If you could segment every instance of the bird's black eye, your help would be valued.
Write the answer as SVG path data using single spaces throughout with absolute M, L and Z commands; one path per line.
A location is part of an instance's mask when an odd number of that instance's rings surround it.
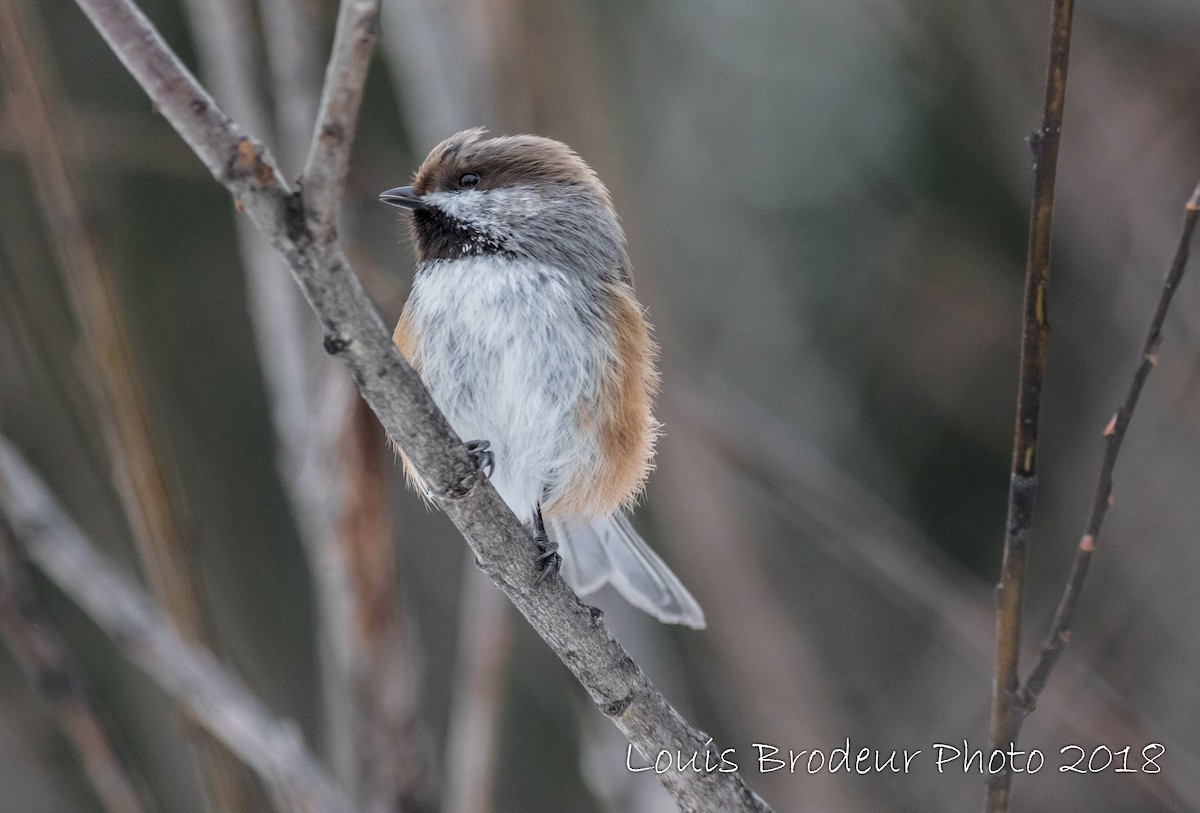
M 459 176 L 458 181 L 459 188 L 472 188 L 478 185 L 481 179 L 478 174 L 472 172 L 468 172 Z

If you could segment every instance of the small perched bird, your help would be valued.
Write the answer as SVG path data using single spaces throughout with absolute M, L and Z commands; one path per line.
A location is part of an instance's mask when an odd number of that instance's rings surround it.
M 436 403 L 460 435 L 515 516 L 532 526 L 541 551 L 539 581 L 559 569 L 576 592 L 587 595 L 609 582 L 635 606 L 666 622 L 704 628 L 704 612 L 686 588 L 636 532 L 625 515 L 641 492 L 651 464 L 658 427 L 651 411 L 657 387 L 656 348 L 642 307 L 636 299 L 622 231 L 608 192 L 593 170 L 564 143 L 530 135 L 489 138 L 478 128 L 457 133 L 435 147 L 417 171 L 413 184 L 383 192 L 381 201 L 411 211 L 411 232 L 418 263 L 414 283 L 393 337 L 397 346 L 422 377 Z M 421 484 L 405 459 L 408 477 Z

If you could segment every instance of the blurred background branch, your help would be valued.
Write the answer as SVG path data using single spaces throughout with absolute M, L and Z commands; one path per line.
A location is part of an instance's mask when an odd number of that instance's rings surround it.
M 193 563 L 183 515 L 183 503 L 123 319 L 123 310 L 113 286 L 113 279 L 85 203 L 84 186 L 71 139 L 76 130 L 61 105 L 54 69 L 36 21 L 23 0 L 6 0 L 0 5 L 2 37 L 0 41 L 10 100 L 23 114 L 17 117 L 44 219 L 49 224 L 59 268 L 67 281 L 73 312 L 82 329 L 84 374 L 102 415 L 104 433 L 126 516 L 152 588 L 188 641 L 214 647 Z M 256 805 L 256 795 L 238 763 L 202 737 L 198 744 L 214 804 L 226 811 L 251 811 Z
M 29 682 L 53 708 L 63 729 L 72 741 L 94 790 L 108 813 L 141 813 L 146 810 L 133 780 L 122 763 L 107 729 L 87 694 L 86 682 L 63 641 L 50 625 L 47 614 L 25 569 L 24 557 L 20 554 L 5 517 L 0 516 L 0 636 L 21 665 Z
M 278 722 L 204 649 L 188 642 L 138 588 L 106 562 L 59 507 L 6 438 L 0 437 L 0 501 L 29 558 L 103 628 L 135 663 L 145 670 L 190 713 L 193 719 L 234 754 L 253 767 L 270 792 L 277 810 L 297 813 L 352 813 L 353 805 L 306 750 L 295 727 Z

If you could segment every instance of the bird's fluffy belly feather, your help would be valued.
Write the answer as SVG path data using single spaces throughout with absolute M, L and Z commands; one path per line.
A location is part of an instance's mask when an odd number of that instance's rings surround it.
M 487 256 L 429 263 L 420 269 L 406 308 L 414 359 L 435 401 L 463 440 L 489 440 L 495 453 L 496 467 L 491 479 L 500 494 L 521 520 L 529 522 L 538 503 L 551 503 L 567 482 L 598 460 L 599 431 L 586 428 L 577 418 L 595 404 L 603 372 L 613 352 L 611 335 L 589 310 L 582 282 L 551 266 Z

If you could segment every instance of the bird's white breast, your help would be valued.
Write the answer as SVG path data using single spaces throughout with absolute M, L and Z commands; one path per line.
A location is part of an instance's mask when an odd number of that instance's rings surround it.
M 590 309 L 583 285 L 556 267 L 491 255 L 427 263 L 421 267 L 405 308 L 413 340 L 413 354 L 431 394 L 462 440 L 490 440 L 495 456 L 494 486 L 520 519 L 529 522 L 539 501 L 547 503 L 580 467 L 592 465 L 597 458 L 599 435 L 578 422 L 579 407 L 594 403 L 604 368 L 614 350 L 611 335 Z

